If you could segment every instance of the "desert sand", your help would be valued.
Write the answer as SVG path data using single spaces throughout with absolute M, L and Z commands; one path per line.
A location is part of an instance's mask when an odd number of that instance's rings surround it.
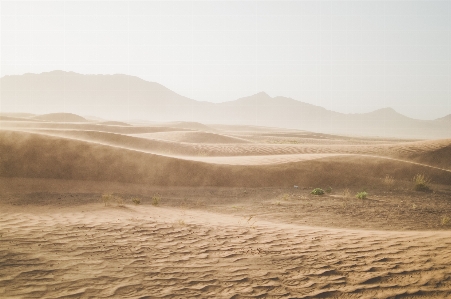
M 191 122 L 143 124 L 104 121 L 96 122 L 72 115 L 33 116 L 17 114 L 2 116 L 0 124 L 0 298 L 451 298 L 451 139 L 418 140 L 330 135 L 297 130 L 247 126 L 201 124 Z M 431 180 L 427 192 L 415 191 L 412 177 L 421 173 Z M 316 187 L 326 190 L 325 195 L 317 196 L 310 193 Z M 356 199 L 355 193 L 366 190 L 367 199 Z

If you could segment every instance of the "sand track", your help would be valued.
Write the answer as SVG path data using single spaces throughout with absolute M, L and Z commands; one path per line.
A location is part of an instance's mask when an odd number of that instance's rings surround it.
M 10 298 L 172 298 L 179 296 L 185 298 L 366 298 L 444 298 L 451 295 L 451 241 L 447 232 L 388 232 L 341 230 L 297 226 L 256 220 L 251 226 L 244 218 L 202 212 L 150 207 L 104 208 L 94 205 L 70 210 L 41 213 L 8 212 L 0 215 L 1 244 L 0 249 L 0 296 Z

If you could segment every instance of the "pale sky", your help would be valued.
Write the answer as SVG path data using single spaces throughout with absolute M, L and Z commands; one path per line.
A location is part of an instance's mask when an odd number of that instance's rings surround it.
M 57 70 L 72 71 L 85 74 L 128 74 L 159 83 L 180 94 L 196 100 L 215 102 L 229 101 L 263 91 L 272 96 L 285 96 L 340 112 L 349 113 L 369 112 L 379 108 L 390 107 L 407 116 L 423 119 L 433 119 L 451 113 L 451 1 L 234 1 L 170 2 L 98 1 L 61 1 L 39 2 L 1 1 L 1 76 Z

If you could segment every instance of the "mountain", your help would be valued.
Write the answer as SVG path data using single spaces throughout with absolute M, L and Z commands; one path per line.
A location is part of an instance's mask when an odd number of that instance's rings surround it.
M 186 114 L 186 110 L 197 101 L 192 100 L 177 94 L 160 84 L 143 80 L 137 77 L 118 74 L 114 75 L 85 75 L 72 72 L 54 71 L 38 74 L 28 74 L 12 76 L 5 76 L 0 79 L 1 93 L 1 111 L 18 111 L 22 112 L 29 111 L 39 115 L 51 112 L 68 112 L 83 115 L 93 115 L 108 118 L 139 118 L 150 119 L 161 116 L 160 120 L 172 119 L 178 120 Z
M 451 114 L 447 115 L 441 118 L 436 119 L 436 121 L 445 122 L 451 123 Z
M 282 96 L 272 97 L 263 92 L 229 102 L 215 103 L 197 101 L 178 94 L 160 84 L 143 80 L 137 77 L 119 74 L 113 75 L 85 75 L 72 72 L 54 71 L 48 73 L 7 76 L 0 78 L 0 111 L 17 112 L 27 112 L 38 114 L 61 112 L 74 113 L 81 115 L 94 115 L 101 118 L 123 120 L 139 119 L 156 122 L 178 121 L 217 124 L 233 124 L 289 128 L 336 134 L 414 138 L 451 138 L 451 122 L 445 121 L 449 116 L 442 119 L 428 121 L 413 119 L 400 114 L 391 108 L 384 108 L 369 113 L 355 114 L 344 114 Z

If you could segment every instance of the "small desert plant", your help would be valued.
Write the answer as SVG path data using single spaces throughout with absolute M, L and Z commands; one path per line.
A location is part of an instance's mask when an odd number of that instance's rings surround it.
M 208 154 L 209 154 L 207 150 L 201 149 L 200 149 L 198 153 L 199 156 L 208 156 Z
M 329 186 L 325 189 L 326 193 L 331 193 L 332 192 L 332 188 Z
M 413 181 L 415 185 L 415 190 L 418 191 L 422 191 L 426 192 L 431 190 L 429 186 L 431 179 L 427 177 L 423 174 L 418 174 L 414 176 Z
M 135 205 L 139 205 L 141 203 L 141 199 L 136 197 L 134 197 L 133 199 L 132 197 L 132 201 Z
M 356 195 L 356 198 L 361 199 L 366 199 L 368 194 L 366 193 L 368 192 L 363 191 L 362 192 L 358 192 Z
M 347 188 L 343 190 L 343 195 L 345 198 L 349 198 L 351 195 L 350 189 L 348 188 Z
M 323 189 L 319 188 L 316 188 L 312 190 L 311 193 L 311 194 L 316 195 L 323 195 L 325 193 Z
M 290 195 L 286 193 L 282 196 L 282 198 L 284 201 L 288 201 L 290 199 Z
M 451 218 L 447 216 L 443 216 L 441 219 L 441 224 L 442 226 L 446 226 L 446 225 L 450 224 L 451 220 Z
M 103 194 L 102 195 L 100 199 L 104 204 L 106 206 L 111 202 L 113 198 L 112 194 L 105 194 L 107 193 Z
M 125 205 L 125 199 L 119 196 L 116 196 L 115 198 L 117 205 L 117 206 L 122 207 L 126 206 Z
M 394 177 L 390 176 L 391 175 L 386 175 L 384 179 L 383 178 L 383 183 L 390 188 L 393 187 L 394 183 Z
M 158 206 L 160 202 L 161 198 L 158 196 L 153 196 L 152 199 L 152 205 L 154 206 Z

